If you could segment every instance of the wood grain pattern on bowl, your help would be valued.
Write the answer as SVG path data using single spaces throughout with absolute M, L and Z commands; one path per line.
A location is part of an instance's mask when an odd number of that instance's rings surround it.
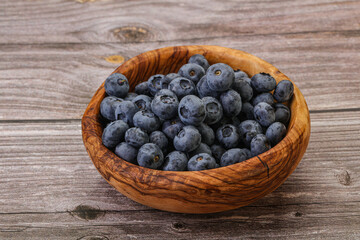
M 101 141 L 102 127 L 99 109 L 101 101 L 106 95 L 104 88 L 102 84 L 93 97 L 84 114 L 82 120 L 83 142 L 95 166 L 104 178 L 114 187 L 124 195 L 142 204 L 158 209 L 175 212 L 190 213 L 207 213 L 224 211 L 247 205 L 261 198 L 279 187 L 295 169 L 306 150 L 310 136 L 310 121 L 308 108 L 304 98 L 297 86 L 294 83 L 294 95 L 289 105 L 292 113 L 286 137 L 279 143 L 268 151 L 241 163 L 210 170 L 177 172 L 154 170 L 134 165 L 121 159 L 103 145 Z M 251 76 L 260 72 L 270 73 L 278 81 L 286 79 L 292 81 L 272 65 L 257 57 L 242 51 L 216 46 L 177 46 L 159 49 L 143 53 L 127 61 L 114 71 L 124 74 L 129 80 L 131 91 L 139 83 L 145 81 L 152 75 L 159 73 L 165 74 L 177 71 L 193 54 L 202 54 L 208 59 L 210 64 L 221 62 L 225 63 L 236 69 L 241 69 Z

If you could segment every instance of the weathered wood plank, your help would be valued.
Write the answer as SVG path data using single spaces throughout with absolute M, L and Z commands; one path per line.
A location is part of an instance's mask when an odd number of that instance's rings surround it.
M 359 164 L 360 140 L 360 115 L 358 111 L 318 113 L 311 114 L 312 132 L 308 149 L 297 169 L 282 186 L 272 193 L 250 206 L 219 214 L 197 215 L 178 214 L 162 212 L 137 204 L 118 193 L 103 180 L 93 166 L 83 147 L 80 133 L 80 121 L 75 121 L 0 122 L 0 239 L 14 237 L 30 239 L 35 237 L 44 239 L 49 236 L 54 239 L 80 238 L 84 236 L 99 235 L 109 239 L 154 238 L 176 238 L 187 239 L 191 236 L 197 238 L 210 239 L 222 239 L 239 236 L 246 238 L 257 237 L 286 238 L 337 238 L 352 239 L 360 237 L 360 192 L 360 168 Z
M 113 59 L 106 61 L 106 57 L 114 55 L 120 55 L 127 59 L 145 51 L 170 45 L 182 45 L 197 44 L 220 45 L 247 51 L 272 63 L 293 80 L 297 84 L 307 100 L 310 110 L 344 109 L 360 107 L 360 70 L 359 66 L 360 58 L 358 51 L 360 47 L 360 31 L 351 35 L 330 32 L 322 33 L 291 34 L 267 36 L 244 36 L 240 38 L 220 38 L 186 41 L 127 44 L 80 44 L 0 45 L 0 119 L 6 120 L 19 119 L 79 119 L 97 88 L 104 80 L 120 63 L 112 63 Z
M 283 1 L 208 1 L 146 1 L 142 0 L 134 1 L 87 1 L 82 0 L 32 1 L 9 0 L 0 2 L 0 43 L 48 43 L 91 42 L 95 43 L 112 42 L 137 42 L 160 41 L 214 37 L 235 36 L 246 34 L 276 34 L 300 32 L 335 31 L 359 30 L 358 22 L 360 22 L 360 1 L 336 1 L 320 0 L 315 2 L 311 0 Z

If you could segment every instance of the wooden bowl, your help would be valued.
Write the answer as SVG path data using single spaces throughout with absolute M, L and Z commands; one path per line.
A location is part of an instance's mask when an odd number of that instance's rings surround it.
M 310 121 L 308 107 L 302 94 L 294 83 L 294 95 L 289 105 L 291 109 L 291 116 L 286 137 L 282 141 L 265 153 L 237 164 L 204 171 L 191 171 L 175 172 L 150 169 L 131 164 L 121 159 L 103 145 L 101 138 L 103 130 L 99 110 L 101 101 L 106 95 L 103 83 L 93 97 L 82 118 L 82 131 L 84 144 L 95 166 L 106 181 L 127 197 L 142 204 L 158 209 L 174 212 L 189 213 L 213 213 L 233 209 L 247 205 L 261 198 L 279 187 L 294 170 L 300 161 L 307 147 L 310 135 Z M 127 61 L 114 71 L 123 74 L 129 79 L 131 92 L 138 83 L 147 80 L 150 76 L 158 73 L 165 74 L 178 71 L 181 66 L 194 54 L 203 54 L 211 64 L 219 62 L 225 63 L 236 69 L 241 69 L 251 76 L 260 72 L 270 73 L 277 81 L 290 79 L 273 66 L 265 61 L 248 53 L 238 50 L 216 46 L 177 46 L 159 49 L 143 53 Z

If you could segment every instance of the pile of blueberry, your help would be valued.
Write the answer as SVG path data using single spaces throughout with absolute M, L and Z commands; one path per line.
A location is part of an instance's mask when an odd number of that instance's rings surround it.
M 287 80 L 281 80 L 277 85 L 274 78 L 266 73 L 257 73 L 250 79 L 245 72 L 238 70 L 233 70 L 230 66 L 223 63 L 217 63 L 210 66 L 206 58 L 202 55 L 196 54 L 191 57 L 187 64 L 183 65 L 177 73 L 171 73 L 166 75 L 158 74 L 151 76 L 148 80 L 137 85 L 134 92 L 129 92 L 129 84 L 127 79 L 124 75 L 117 73 L 110 75 L 105 82 L 105 91 L 109 95 L 102 100 L 100 107 L 100 111 L 106 122 L 110 122 L 104 129 L 102 137 L 103 144 L 124 160 L 147 168 L 171 171 L 192 171 L 210 169 L 238 163 L 265 152 L 282 140 L 286 134 L 288 122 L 290 118 L 290 110 L 284 103 L 290 100 L 293 95 L 294 88 L 292 83 Z

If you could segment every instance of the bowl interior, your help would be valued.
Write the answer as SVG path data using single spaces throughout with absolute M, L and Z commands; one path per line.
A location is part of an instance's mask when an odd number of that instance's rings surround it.
M 178 212 L 197 213 L 218 212 L 246 205 L 258 199 L 277 188 L 291 173 L 296 167 L 305 151 L 309 139 L 310 129 L 310 120 L 306 103 L 299 89 L 294 84 L 294 96 L 289 104 L 292 113 L 287 134 L 283 140 L 267 152 L 243 162 L 228 166 L 215 169 L 193 172 L 174 172 L 149 169 L 134 165 L 123 160 L 101 144 L 102 126 L 99 110 L 101 101 L 106 95 L 102 84 L 91 101 L 83 117 L 82 125 L 84 143 L 90 156 L 98 170 L 106 180 L 123 194 L 145 205 L 164 210 Z M 239 69 L 246 72 L 250 76 L 262 72 L 271 74 L 278 82 L 282 80 L 291 80 L 276 68 L 263 60 L 245 52 L 237 50 L 215 46 L 180 46 L 159 49 L 144 53 L 133 58 L 126 62 L 114 71 L 124 74 L 129 80 L 131 92 L 138 83 L 145 81 L 151 76 L 158 73 L 165 74 L 178 71 L 181 66 L 194 54 L 202 54 L 207 58 L 210 64 L 221 62 L 229 65 L 234 69 Z

